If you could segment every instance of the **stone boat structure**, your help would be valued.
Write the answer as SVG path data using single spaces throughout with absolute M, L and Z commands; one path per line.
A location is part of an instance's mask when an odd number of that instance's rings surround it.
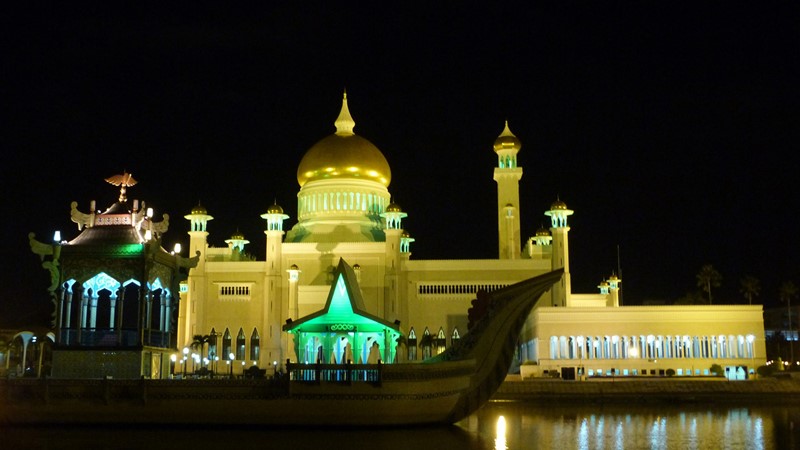
M 443 353 L 424 362 L 399 364 L 289 364 L 283 377 L 270 379 L 116 380 L 17 379 L 0 381 L 0 424 L 229 424 L 271 426 L 392 426 L 454 423 L 470 415 L 488 401 L 504 380 L 512 360 L 518 338 L 526 319 L 540 297 L 562 277 L 562 271 L 558 270 L 477 297 L 469 314 L 474 324 L 466 335 Z

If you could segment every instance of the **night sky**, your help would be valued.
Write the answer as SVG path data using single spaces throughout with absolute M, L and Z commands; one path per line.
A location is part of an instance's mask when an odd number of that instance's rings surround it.
M 186 214 L 200 201 L 215 218 L 209 225 L 211 245 L 221 246 L 238 228 L 251 242 L 247 249 L 263 260 L 265 221 L 259 217 L 276 200 L 290 216 L 285 229 L 296 223 L 296 168 L 306 149 L 333 132 L 345 87 L 357 132 L 380 148 L 392 166 L 390 193 L 409 215 L 403 225 L 417 241 L 411 246 L 413 259 L 497 258 L 496 187 L 492 174 L 497 161 L 492 146 L 506 119 L 524 146 L 517 158 L 524 174 L 520 184 L 523 239 L 548 223 L 543 213 L 558 196 L 572 209 L 570 239 L 573 292 L 590 292 L 621 263 L 625 304 L 675 299 L 696 288 L 695 276 L 703 264 L 713 264 L 724 278 L 715 300 L 740 304 L 739 281 L 747 273 L 762 279 L 761 301 L 777 305 L 778 284 L 789 279 L 800 285 L 797 187 L 800 133 L 800 16 L 797 10 L 768 6 L 735 7 L 725 2 L 709 7 L 662 2 L 600 3 L 475 7 L 458 2 L 429 2 L 417 7 L 294 7 L 241 8 L 188 6 L 148 10 L 137 2 L 128 7 L 88 6 L 8 11 L 3 20 L 1 90 L 6 112 L 2 127 L 5 254 L 0 299 L 0 325 L 47 318 L 47 275 L 27 246 L 28 231 L 47 242 L 57 228 L 69 240 L 79 232 L 68 216 L 71 200 L 87 213 L 91 199 L 102 209 L 114 202 L 119 191 L 102 180 L 127 170 L 140 182 L 128 194 L 171 216 L 165 247 L 188 240 Z

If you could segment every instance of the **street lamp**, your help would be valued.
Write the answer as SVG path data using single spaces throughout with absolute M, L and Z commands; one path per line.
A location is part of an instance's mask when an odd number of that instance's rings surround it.
M 184 347 L 182 351 L 183 353 L 183 357 L 182 361 L 183 367 L 183 378 L 187 377 L 186 376 L 186 368 L 189 351 L 188 347 Z
M 230 379 L 234 378 L 233 377 L 233 366 L 232 361 L 233 361 L 235 356 L 232 352 L 228 354 L 229 358 L 228 362 L 230 366 Z
M 171 365 L 170 372 L 170 376 L 171 378 L 175 376 L 174 375 L 175 364 L 177 360 L 177 355 L 173 353 L 173 354 L 170 355 Z

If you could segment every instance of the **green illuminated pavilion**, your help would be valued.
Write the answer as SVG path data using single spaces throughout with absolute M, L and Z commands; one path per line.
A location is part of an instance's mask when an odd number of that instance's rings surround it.
M 352 268 L 342 258 L 334 272 L 334 279 L 325 306 L 320 310 L 283 326 L 283 331 L 295 335 L 294 344 L 295 352 L 300 363 L 362 363 L 393 362 L 395 358 L 396 339 L 400 336 L 399 323 L 391 323 L 366 312 L 356 276 Z

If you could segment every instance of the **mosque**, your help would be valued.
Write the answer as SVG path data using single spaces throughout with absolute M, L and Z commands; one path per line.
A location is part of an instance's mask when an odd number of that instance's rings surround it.
M 469 331 L 468 309 L 480 291 L 491 291 L 563 267 L 564 277 L 542 297 L 529 318 L 518 346 L 518 362 L 523 376 L 555 376 L 569 379 L 604 376 L 709 376 L 712 364 L 721 366 L 729 378 L 746 378 L 767 361 L 761 305 L 667 306 L 624 306 L 620 304 L 621 280 L 612 274 L 592 293 L 572 293 L 569 266 L 569 216 L 574 213 L 559 199 L 545 213 L 552 225 L 525 239 L 521 236 L 519 186 L 524 171 L 517 161 L 522 144 L 506 125 L 493 144 L 497 159 L 493 177 L 497 184 L 497 259 L 453 260 L 416 260 L 411 257 L 414 239 L 402 228 L 408 214 L 393 201 L 389 190 L 392 174 L 388 160 L 372 142 L 354 133 L 355 125 L 345 94 L 333 134 L 312 145 L 299 162 L 296 224 L 286 227 L 289 217 L 278 204 L 270 205 L 260 217 L 265 220 L 266 260 L 253 260 L 244 249 L 249 241 L 238 232 L 225 241 L 228 247 L 216 248 L 207 244 L 214 217 L 200 203 L 187 215 L 190 259 L 157 247 L 144 251 L 161 271 L 134 283 L 99 267 L 73 279 L 55 269 L 52 290 L 58 310 L 53 377 L 59 360 L 66 365 L 84 364 L 86 360 L 75 356 L 75 342 L 88 351 L 85 337 L 101 328 L 96 311 L 103 308 L 106 327 L 123 328 L 124 323 L 139 324 L 138 335 L 129 337 L 140 344 L 141 371 L 133 375 L 160 378 L 188 367 L 241 373 L 251 365 L 277 372 L 287 360 L 303 363 L 385 362 L 392 363 L 419 361 L 438 354 Z M 154 223 L 137 203 L 132 207 L 121 200 L 105 213 L 80 213 L 73 204 L 73 219 L 86 230 L 72 241 L 57 244 L 63 262 L 70 253 L 69 248 L 91 242 L 85 233 L 110 225 L 138 230 L 126 232 L 145 247 L 167 229 L 165 223 Z M 139 288 L 138 320 L 123 317 L 120 294 L 132 284 Z M 118 329 L 102 351 L 124 344 L 127 335 Z M 31 237 L 31 246 L 43 259 L 54 252 Z M 117 253 L 130 257 L 135 248 L 116 248 Z M 67 304 L 74 295 L 84 299 Z M 98 295 L 105 285 L 111 293 Z M 102 345 L 96 338 L 88 347 Z

